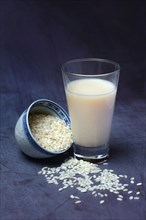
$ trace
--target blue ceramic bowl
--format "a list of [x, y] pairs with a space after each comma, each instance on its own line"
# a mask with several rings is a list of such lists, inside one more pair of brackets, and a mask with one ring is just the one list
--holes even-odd
[[68, 115], [64, 109], [61, 106], [54, 102], [50, 100], [45, 99], [41, 99], [32, 103], [22, 114], [18, 120], [15, 127], [15, 137], [18, 144], [21, 150], [22, 151], [27, 155], [36, 158], [46, 158], [50, 157], [63, 153], [68, 150], [71, 146], [67, 149], [55, 152], [50, 152], [47, 150], [41, 147], [34, 139], [29, 126], [29, 122], [28, 119], [30, 114], [35, 113], [49, 114], [55, 116], [56, 116], [65, 121], [66, 125], [70, 127], [70, 120]]

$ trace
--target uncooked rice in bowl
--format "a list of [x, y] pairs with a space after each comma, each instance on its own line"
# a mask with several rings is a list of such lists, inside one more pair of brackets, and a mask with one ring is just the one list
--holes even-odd
[[73, 141], [72, 140], [72, 134], [70, 128], [66, 125], [64, 121], [57, 117], [51, 115], [39, 114], [31, 114], [29, 117], [29, 124], [32, 135], [38, 144], [43, 148], [49, 151], [54, 152], [59, 152], [69, 148]]

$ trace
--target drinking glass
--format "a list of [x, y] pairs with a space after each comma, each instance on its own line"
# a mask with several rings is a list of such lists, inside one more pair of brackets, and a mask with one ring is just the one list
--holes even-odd
[[118, 83], [119, 79], [120, 67], [118, 63], [108, 60], [104, 59], [92, 58], [86, 58], [82, 59], [78, 59], [69, 61], [62, 65], [62, 73], [69, 114], [71, 122], [71, 128], [74, 142], [73, 147], [75, 157], [86, 160], [94, 160], [98, 161], [105, 160], [109, 157], [109, 144], [112, 122], [116, 96]]

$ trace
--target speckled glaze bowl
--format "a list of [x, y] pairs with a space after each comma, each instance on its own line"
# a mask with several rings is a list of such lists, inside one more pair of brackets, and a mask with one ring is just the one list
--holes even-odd
[[34, 158], [46, 158], [50, 157], [63, 153], [68, 150], [71, 146], [71, 144], [67, 149], [60, 151], [50, 152], [47, 150], [41, 147], [34, 139], [29, 126], [29, 122], [28, 119], [30, 114], [35, 113], [49, 114], [55, 116], [56, 116], [65, 121], [66, 125], [70, 127], [70, 120], [68, 115], [64, 109], [61, 106], [54, 102], [50, 100], [44, 99], [39, 99], [41, 100], [37, 100], [30, 105], [21, 115], [18, 120], [15, 127], [15, 137], [18, 144], [20, 148], [25, 154]]

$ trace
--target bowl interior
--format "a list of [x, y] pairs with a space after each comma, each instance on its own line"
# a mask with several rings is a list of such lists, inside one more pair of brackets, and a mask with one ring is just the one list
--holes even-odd
[[61, 106], [54, 102], [49, 100], [41, 100], [36, 102], [35, 102], [31, 105], [29, 110], [29, 114], [36, 113], [41, 113], [48, 114], [59, 117], [61, 119], [65, 121], [66, 125], [70, 127], [70, 121], [69, 117], [67, 113]]
[[58, 117], [63, 120], [64, 120], [65, 124], [70, 128], [70, 120], [68, 115], [62, 107], [56, 103], [52, 101], [48, 100], [40, 100], [35, 102], [29, 107], [27, 117], [27, 123], [30, 134], [32, 138], [36, 143], [37, 145], [46, 151], [52, 153], [57, 154], [62, 153], [69, 149], [69, 148], [58, 151], [53, 151], [53, 152], [43, 148], [43, 147], [39, 145], [33, 136], [31, 132], [31, 130], [29, 124], [29, 115], [32, 114], [37, 114], [35, 113], [43, 114], [47, 114]]

